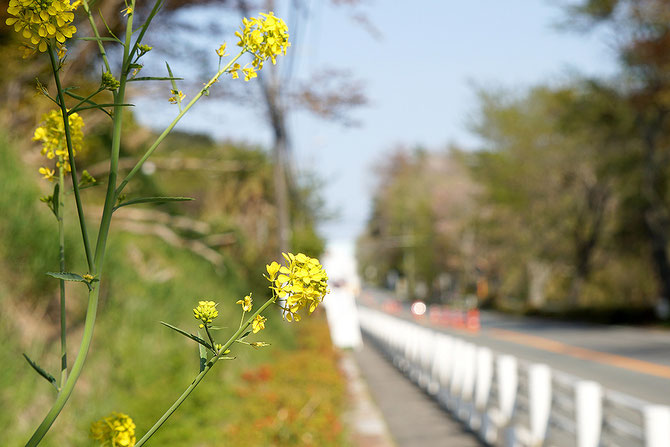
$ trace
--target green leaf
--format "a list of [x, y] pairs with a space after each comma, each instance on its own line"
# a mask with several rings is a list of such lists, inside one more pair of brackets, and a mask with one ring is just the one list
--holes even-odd
[[66, 281], [85, 282], [87, 281], [80, 275], [75, 273], [67, 272], [47, 272], [46, 274], [49, 276]]
[[35, 371], [48, 381], [58, 390], [58, 387], [56, 383], [56, 379], [52, 375], [47, 372], [36, 363], [32, 360], [24, 353], [22, 354], [26, 360]]
[[46, 272], [47, 275], [58, 279], [66, 281], [81, 282], [85, 284], [88, 287], [89, 291], [92, 290], [92, 282], [95, 282], [95, 280], [89, 282], [79, 274], [68, 272]]
[[213, 350], [214, 352], [214, 348], [207, 342], [203, 339], [187, 332], [168, 323], [161, 321], [160, 323], [169, 328], [193, 340], [207, 348]]
[[191, 201], [196, 199], [187, 197], [144, 197], [146, 198], [141, 198], [129, 200], [119, 204], [113, 208], [113, 212], [119, 208], [126, 206], [143, 203], [161, 203], [172, 202]]
[[168, 80], [172, 81], [179, 80], [183, 80], [183, 78], [173, 77], [135, 77], [137, 78], [132, 78], [128, 79], [129, 82], [140, 81], [161, 81]]
[[[199, 343], [198, 345], [200, 362], [199, 370], [201, 373], [204, 369], [207, 363], [207, 350], [203, 345]], [[198, 330], [198, 337], [200, 338], [201, 333]]]

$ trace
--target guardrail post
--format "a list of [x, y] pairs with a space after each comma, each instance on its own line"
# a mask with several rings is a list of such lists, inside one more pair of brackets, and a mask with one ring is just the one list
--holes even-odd
[[484, 347], [478, 347], [476, 355], [475, 381], [474, 398], [474, 410], [470, 420], [470, 427], [474, 430], [482, 430], [482, 434], [487, 430], [483, 426], [487, 424], [487, 419], [485, 415], [491, 387], [493, 374], [493, 354], [490, 348]]
[[670, 446], [670, 407], [659, 405], [651, 405], [644, 408], [644, 419], [645, 447], [665, 447]]
[[536, 446], [542, 445], [546, 438], [552, 399], [551, 376], [551, 370], [547, 365], [541, 364], [532, 364], [529, 369], [529, 406], [531, 445]]
[[575, 393], [575, 400], [576, 434], [577, 447], [598, 447], [601, 435], [602, 421], [602, 390], [599, 383], [591, 381], [581, 381], [576, 384]]

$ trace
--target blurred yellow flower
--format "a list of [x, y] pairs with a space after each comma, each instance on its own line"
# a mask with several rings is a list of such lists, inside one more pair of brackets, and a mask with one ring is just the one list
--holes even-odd
[[307, 308], [309, 313], [313, 312], [329, 291], [327, 284], [328, 276], [316, 257], [312, 258], [302, 253], [295, 255], [291, 253], [282, 253], [286, 262], [286, 267], [275, 262], [265, 267], [269, 274], [265, 277], [272, 283], [270, 287], [280, 299], [286, 299], [285, 318], [299, 320], [298, 311], [303, 308]]
[[39, 173], [44, 176], [42, 177], [47, 180], [52, 181], [54, 180], [55, 170], [44, 167], [40, 167], [39, 169]]
[[30, 41], [32, 51], [38, 50], [42, 53], [46, 51], [50, 42], [55, 39], [56, 47], [60, 48], [67, 38], [71, 38], [76, 31], [76, 27], [71, 24], [74, 19], [74, 10], [79, 6], [80, 0], [72, 3], [68, 0], [9, 0], [7, 11], [10, 16], [5, 22], [8, 26], [14, 26], [14, 30]]
[[[43, 116], [43, 124], [35, 130], [33, 140], [42, 142], [42, 146], [41, 153], [49, 159], [57, 158], [57, 166], [64, 169], [65, 172], [70, 172], [69, 158], [62, 114], [60, 110], [53, 110]], [[83, 131], [84, 121], [77, 113], [73, 113], [68, 117], [73, 153], [75, 155], [83, 149]], [[39, 172], [47, 178], [46, 173], [42, 171], [48, 168], [40, 168]]]
[[247, 312], [251, 311], [253, 301], [251, 297], [251, 292], [250, 294], [244, 297], [244, 299], [240, 300], [237, 301], [236, 304], [241, 304], [244, 311]]
[[216, 308], [217, 303], [210, 301], [199, 301], [198, 306], [193, 309], [194, 317], [202, 322], [199, 327], [204, 329], [205, 325], [210, 328], [214, 318], [215, 319], [218, 315], [218, 312]]
[[266, 318], [261, 316], [262, 315], [257, 315], [253, 321], [252, 322], [252, 327], [253, 333], [256, 333], [265, 328], [265, 323], [267, 320]]
[[270, 59], [275, 65], [277, 56], [281, 54], [286, 54], [286, 50], [291, 45], [288, 41], [289, 36], [287, 24], [281, 19], [275, 16], [272, 11], [268, 14], [261, 13], [259, 18], [243, 18], [243, 26], [234, 34], [240, 39], [237, 45], [254, 55], [253, 66], [256, 70], [262, 69], [265, 60]]
[[216, 50], [215, 50], [217, 54], [219, 57], [223, 57], [227, 55], [225, 52], [226, 50], [226, 43], [224, 43]]
[[121, 413], [113, 412], [111, 415], [91, 424], [91, 437], [95, 440], [100, 441], [102, 446], [119, 447], [132, 447], [136, 444], [135, 429], [136, 427], [132, 419], [128, 415]]
[[186, 98], [184, 94], [181, 90], [177, 90], [171, 89], [170, 93], [174, 96], [169, 97], [169, 102], [173, 104], [177, 104], [177, 103], [182, 101]]

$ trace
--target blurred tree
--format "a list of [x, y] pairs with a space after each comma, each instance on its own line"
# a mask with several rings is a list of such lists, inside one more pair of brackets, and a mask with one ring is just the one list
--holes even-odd
[[568, 9], [576, 22], [589, 25], [604, 24], [610, 27], [616, 35], [621, 64], [628, 83], [623, 90], [623, 96], [634, 114], [635, 129], [634, 134], [641, 148], [640, 169], [640, 208], [643, 218], [643, 223], [659, 283], [659, 302], [665, 310], [666, 316], [670, 315], [670, 260], [668, 249], [670, 234], [670, 223], [668, 182], [670, 155], [670, 125], [669, 121], [670, 109], [670, 3], [663, 0], [582, 0]]
[[419, 298], [431, 301], [446, 298], [447, 281], [451, 282], [452, 287], [459, 281], [465, 282], [463, 266], [468, 264], [463, 261], [466, 232], [465, 224], [469, 218], [475, 188], [462, 161], [464, 156], [454, 148], [443, 154], [417, 149], [410, 151], [400, 147], [387, 159], [379, 164], [377, 171], [378, 184], [374, 193], [372, 214], [367, 224], [365, 232], [359, 239], [357, 249], [361, 271], [366, 278], [380, 285], [395, 286], [396, 278], [406, 285], [407, 298]]

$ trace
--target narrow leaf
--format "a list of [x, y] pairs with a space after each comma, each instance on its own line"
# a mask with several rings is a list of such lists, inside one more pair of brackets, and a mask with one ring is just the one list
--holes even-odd
[[87, 281], [80, 275], [75, 273], [67, 272], [47, 272], [46, 274], [49, 276], [66, 281], [85, 282]]
[[47, 372], [36, 363], [32, 360], [24, 353], [22, 354], [26, 360], [35, 371], [48, 381], [58, 390], [58, 387], [56, 383], [56, 379], [52, 375]]
[[125, 206], [144, 203], [163, 203], [172, 202], [191, 201], [196, 199], [188, 197], [144, 197], [146, 198], [141, 198], [129, 200], [122, 203], [118, 205], [113, 208], [114, 211], [118, 209]]
[[134, 107], [134, 104], [123, 104], [107, 103], [101, 104], [93, 103], [90, 105], [84, 106], [80, 106], [74, 109], [72, 109], [67, 113], [70, 115], [76, 112], [82, 111], [83, 110], [92, 109], [96, 108], [108, 113], [107, 111], [102, 108], [107, 107], [117, 107], [115, 106], [124, 107]]
[[[207, 350], [203, 345], [199, 343], [198, 345], [199, 355], [200, 361], [199, 370], [201, 373], [204, 369], [206, 365], [207, 361]], [[201, 334], [199, 330], [198, 333], [199, 338]]]
[[207, 348], [213, 350], [215, 349], [207, 342], [201, 338], [187, 332], [168, 323], [161, 321], [160, 323], [169, 328], [201, 344]]
[[77, 40], [88, 41], [111, 41], [123, 44], [119, 39], [112, 37], [79, 37], [81, 38], [76, 38]]

